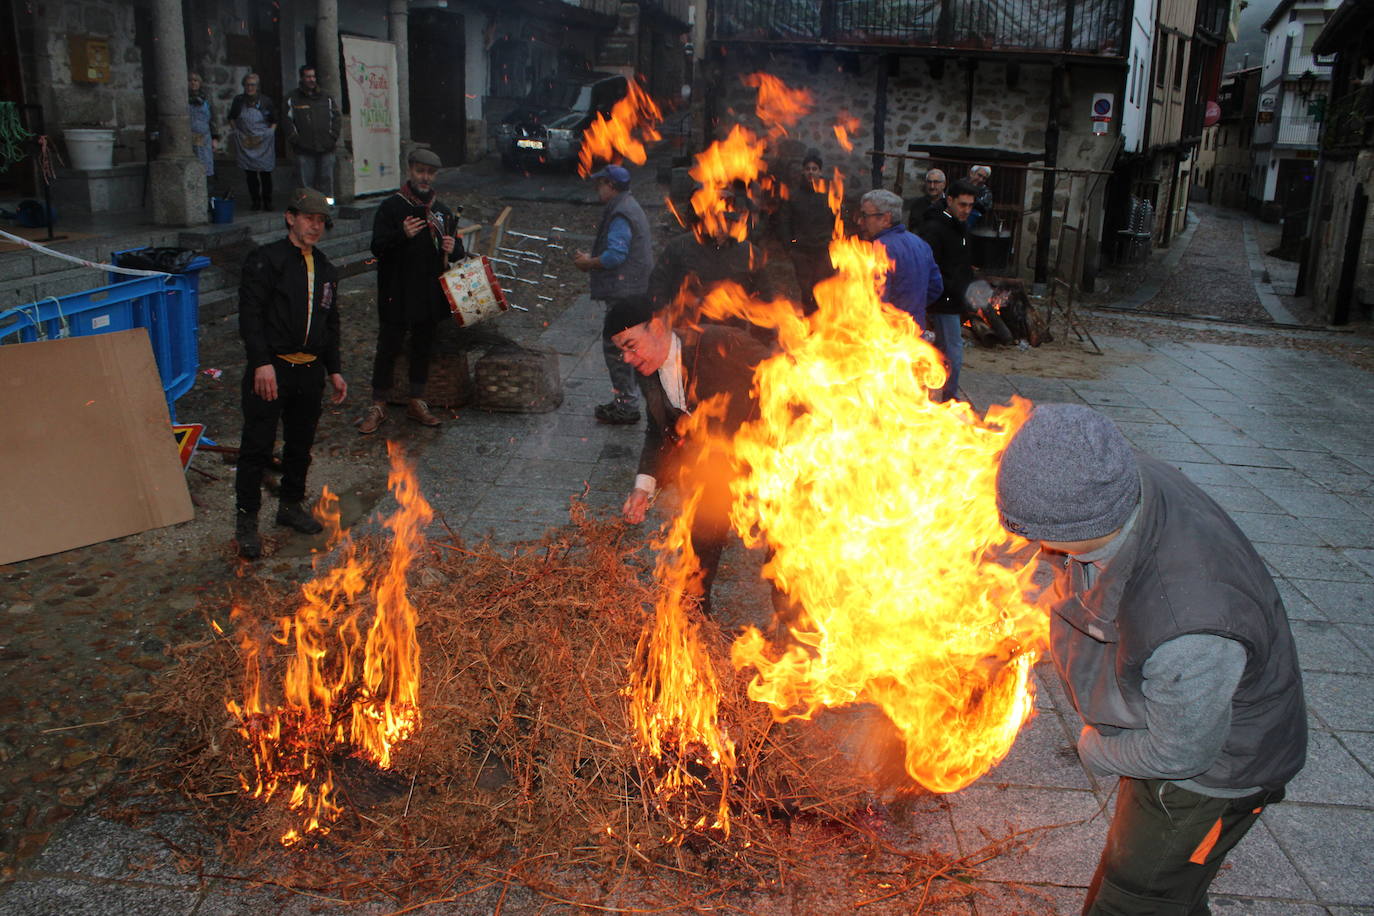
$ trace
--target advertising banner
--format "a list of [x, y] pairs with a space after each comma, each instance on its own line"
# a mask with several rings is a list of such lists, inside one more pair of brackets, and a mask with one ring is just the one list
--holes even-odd
[[348, 36], [341, 36], [345, 68], [343, 75], [349, 95], [356, 195], [396, 190], [399, 186], [404, 172], [400, 164], [399, 108], [397, 92], [395, 47], [391, 42]]

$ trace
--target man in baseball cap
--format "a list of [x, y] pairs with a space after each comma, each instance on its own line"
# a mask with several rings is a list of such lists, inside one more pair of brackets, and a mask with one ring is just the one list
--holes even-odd
[[[607, 165], [592, 175], [598, 197], [604, 205], [592, 252], [578, 250], [573, 257], [575, 267], [589, 275], [591, 297], [606, 304], [608, 318], [618, 302], [643, 297], [647, 291], [653, 264], [651, 232], [647, 216], [631, 192], [629, 171], [618, 165]], [[639, 421], [636, 375], [622, 358], [619, 350], [611, 341], [609, 326], [603, 325], [603, 354], [613, 390], [613, 400], [594, 408], [597, 421], [612, 424], [632, 424]]]
[[1109, 418], [1083, 405], [1037, 405], [1000, 458], [995, 490], [1003, 528], [1037, 543], [1053, 559], [1056, 575], [1050, 621], [1051, 654], [1071, 700], [1086, 723], [1077, 742], [1080, 759], [1095, 774], [1120, 778], [1115, 815], [1083, 912], [1091, 914], [1207, 914], [1207, 889], [1229, 850], [1246, 834], [1265, 806], [1283, 799], [1285, 785], [1305, 764], [1306, 724], [1301, 675], [1284, 606], [1262, 559], [1226, 512], [1175, 468], [1134, 450]]

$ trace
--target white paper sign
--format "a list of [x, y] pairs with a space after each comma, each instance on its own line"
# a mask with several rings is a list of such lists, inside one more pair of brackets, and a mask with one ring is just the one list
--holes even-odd
[[348, 85], [355, 180], [355, 193], [359, 195], [394, 190], [400, 186], [404, 171], [401, 167], [395, 46], [392, 42], [348, 36], [341, 36], [345, 65], [344, 78]]

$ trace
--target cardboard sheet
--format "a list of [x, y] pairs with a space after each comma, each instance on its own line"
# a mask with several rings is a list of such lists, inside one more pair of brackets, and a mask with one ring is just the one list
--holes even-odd
[[136, 329], [92, 336], [0, 346], [0, 564], [41, 556], [192, 519], [193, 511], [152, 350], [145, 329]]

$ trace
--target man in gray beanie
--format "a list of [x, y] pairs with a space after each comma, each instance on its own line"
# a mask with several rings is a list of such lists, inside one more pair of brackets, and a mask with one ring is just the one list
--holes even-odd
[[1004, 528], [1039, 544], [1055, 564], [1050, 626], [1051, 655], [1073, 703], [1086, 723], [1077, 742], [1081, 760], [1094, 774], [1120, 778], [1115, 815], [1083, 909], [1084, 914], [1208, 914], [1207, 889], [1227, 853], [1246, 834], [1265, 806], [1283, 799], [1285, 785], [1304, 765], [1306, 749], [1306, 720], [1300, 671], [1286, 614], [1272, 579], [1250, 542], [1220, 507], [1176, 469], [1133, 450], [1110, 419], [1084, 405], [1038, 405], [1004, 451], [997, 476], [997, 502]]

